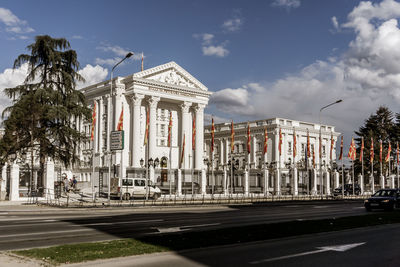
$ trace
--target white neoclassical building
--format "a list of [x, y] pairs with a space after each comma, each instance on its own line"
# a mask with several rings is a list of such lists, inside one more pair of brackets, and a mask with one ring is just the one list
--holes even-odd
[[[122, 169], [122, 177], [144, 177], [146, 174], [143, 167], [148, 162], [159, 162], [158, 166], [154, 164], [149, 167], [150, 180], [159, 185], [168, 188], [179, 178], [182, 182], [191, 181], [192, 177], [200, 185], [205, 176], [203, 165], [204, 147], [203, 143], [204, 133], [204, 109], [208, 102], [211, 94], [205, 86], [174, 61], [124, 77], [118, 77], [99, 83], [81, 89], [92, 108], [96, 102], [96, 119], [94, 142], [89, 141], [82, 145], [81, 158], [84, 163], [76, 172], [81, 174], [80, 180], [89, 182], [92, 178], [102, 191], [107, 182], [110, 150], [108, 137], [111, 130], [116, 130], [116, 128], [123, 108], [124, 150], [113, 153], [111, 161], [112, 171], [111, 176], [119, 177]], [[168, 147], [168, 134], [170, 113], [172, 117], [172, 148]], [[147, 115], [149, 111], [149, 125], [148, 146], [144, 145]], [[83, 128], [90, 137], [91, 125], [86, 124]], [[92, 147], [94, 147], [94, 173], [91, 166]], [[193, 132], [193, 119], [195, 123], [195, 144], [192, 144]], [[109, 116], [111, 118], [110, 129], [107, 129]], [[182, 153], [183, 157], [182, 165], [180, 164]], [[113, 87], [111, 96], [111, 82]]]
[[[211, 154], [211, 125], [205, 127], [206, 156], [208, 160], [208, 173], [212, 172], [209, 183], [215, 183], [215, 190], [224, 192], [232, 190], [246, 193], [257, 192], [280, 194], [316, 194], [320, 192], [322, 183], [324, 194], [329, 194], [332, 187], [339, 185], [339, 174], [332, 171], [331, 164], [336, 161], [336, 142], [340, 133], [336, 132], [334, 126], [325, 125], [280, 118], [268, 119], [248, 122], [234, 123], [234, 130], [235, 135], [233, 153], [231, 153], [231, 123], [225, 123], [215, 124], [214, 154]], [[247, 150], [247, 125], [250, 125], [251, 141], [250, 154]], [[307, 165], [305, 161], [307, 144], [307, 132], [310, 142], [311, 157], [307, 159]], [[267, 152], [264, 156], [264, 128], [268, 133]], [[295, 158], [293, 157], [294, 133], [296, 134], [297, 152]], [[279, 154], [279, 130], [281, 130], [282, 136], [281, 154]], [[321, 155], [319, 155], [319, 140], [320, 132], [322, 138]], [[332, 139], [333, 139], [332, 154], [332, 159], [330, 153]], [[313, 162], [313, 154], [315, 158], [315, 166]], [[335, 179], [329, 179], [332, 174]], [[231, 162], [235, 163], [232, 168]]]

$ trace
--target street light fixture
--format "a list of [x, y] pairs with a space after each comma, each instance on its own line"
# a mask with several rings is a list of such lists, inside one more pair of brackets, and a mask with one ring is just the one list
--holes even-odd
[[321, 118], [321, 111], [331, 106], [339, 103], [343, 101], [344, 100], [340, 99], [323, 107], [322, 107], [319, 112], [319, 123], [320, 127], [319, 136], [320, 147], [321, 149], [319, 155], [320, 159], [319, 163], [320, 167], [320, 186], [321, 198], [323, 194], [323, 185], [322, 168], [322, 147], [322, 135]]
[[[108, 181], [108, 203], [110, 206], [110, 194], [111, 168], [112, 162], [111, 141], [111, 131], [112, 133], [111, 126], [111, 121], [113, 117], [112, 103], [113, 91], [113, 73], [115, 68], [125, 60], [130, 57], [134, 55], [134, 53], [132, 52], [128, 52], [125, 57], [116, 64], [113, 67], [111, 71], [110, 88], [110, 97], [111, 99], [109, 108], [108, 106], [107, 126], [107, 130], [109, 133], [108, 144], [109, 142], [109, 148], [108, 152], [109, 158]], [[123, 155], [121, 153], [121, 160]], [[122, 171], [122, 166], [121, 165], [121, 169]], [[121, 173], [121, 178], [122, 176], [122, 172]], [[93, 181], [92, 179], [92, 183], [93, 185]]]

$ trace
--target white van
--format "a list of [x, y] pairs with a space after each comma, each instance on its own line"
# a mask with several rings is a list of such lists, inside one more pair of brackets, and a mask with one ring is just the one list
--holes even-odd
[[145, 178], [126, 178], [122, 179], [122, 184], [119, 183], [120, 179], [118, 178], [112, 178], [111, 185], [111, 192], [110, 196], [121, 198], [121, 196], [123, 200], [127, 200], [131, 198], [145, 198], [147, 193], [150, 198], [156, 199], [161, 196], [161, 190], [150, 181], [150, 186], [148, 187], [146, 186], [147, 182]]

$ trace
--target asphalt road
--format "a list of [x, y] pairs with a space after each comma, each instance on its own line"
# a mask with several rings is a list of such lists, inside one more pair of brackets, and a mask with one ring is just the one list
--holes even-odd
[[269, 203], [265, 205], [248, 206], [200, 207], [170, 208], [166, 207], [148, 208], [132, 208], [52, 209], [33, 206], [28, 208], [18, 208], [0, 206], [0, 250], [8, 250], [48, 246], [60, 244], [86, 242], [117, 239], [170, 232], [203, 230], [243, 225], [269, 223], [282, 221], [327, 218], [365, 214], [361, 201], [349, 202], [294, 203]]
[[194, 267], [201, 266], [278, 266], [286, 267], [313, 266], [338, 266], [342, 267], [369, 266], [400, 266], [400, 260], [399, 248], [400, 244], [400, 228], [398, 224], [394, 224], [334, 232], [317, 234], [242, 244], [185, 251], [178, 253], [174, 252], [168, 253], [152, 254], [151, 257], [145, 255], [133, 257], [122, 258], [78, 264], [73, 266], [93, 266], [100, 267], [112, 265], [116, 267], [141, 266], [145, 267], [176, 266]]

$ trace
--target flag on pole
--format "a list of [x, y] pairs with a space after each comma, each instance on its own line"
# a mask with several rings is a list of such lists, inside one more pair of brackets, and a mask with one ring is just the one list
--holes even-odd
[[95, 140], [94, 139], [95, 126], [96, 122], [96, 101], [94, 101], [93, 111], [92, 116], [92, 122], [91, 137], [91, 141]]
[[348, 158], [349, 158], [354, 161], [356, 158], [356, 151], [355, 144], [353, 136], [352, 139], [349, 150], [348, 154]]
[[231, 122], [231, 153], [235, 152], [234, 151], [234, 135], [235, 135], [234, 131], [234, 127], [233, 120]]
[[383, 148], [382, 147], [382, 140], [380, 140], [380, 152], [379, 150], [380, 154], [379, 155], [380, 159], [380, 163], [382, 163], [382, 152]]
[[333, 156], [333, 151], [334, 143], [333, 134], [331, 134], [331, 138], [330, 153], [330, 160], [333, 161], [332, 154]]
[[185, 142], [185, 134], [184, 132], [183, 141], [182, 149], [181, 154], [180, 167], [181, 169], [184, 160], [184, 156]]
[[313, 149], [312, 152], [313, 162], [312, 160], [313, 166], [314, 169], [316, 165], [315, 156], [315, 149]]
[[192, 131], [192, 150], [195, 150], [195, 146], [196, 134], [196, 125], [195, 121], [196, 119], [195, 117], [191, 120], [193, 120], [192, 127], [193, 128]]
[[363, 161], [363, 157], [364, 143], [364, 139], [362, 136], [361, 145], [360, 154], [359, 161], [362, 162]]
[[342, 160], [343, 154], [343, 136], [341, 136], [341, 140], [340, 151], [339, 160]]
[[172, 145], [172, 111], [170, 111], [169, 121], [168, 130], [168, 147], [171, 147]]
[[282, 140], [282, 135], [281, 128], [279, 128], [279, 147], [278, 145], [279, 155], [283, 154], [281, 153], [282, 151], [281, 152]]
[[142, 51], [141, 64], [141, 71], [145, 70], [144, 69], [144, 56]]
[[215, 151], [214, 150], [214, 144], [215, 140], [214, 138], [215, 136], [215, 132], [214, 119], [212, 118], [211, 133], [211, 152]]
[[117, 126], [117, 131], [122, 131], [123, 129], [123, 115], [124, 109], [122, 105], [122, 109], [121, 112]]
[[267, 154], [267, 150], [268, 146], [267, 147], [268, 137], [267, 129], [265, 126], [264, 131], [264, 146], [263, 153], [264, 155]]
[[149, 108], [147, 108], [146, 116], [145, 137], [144, 141], [144, 145], [147, 145], [148, 142], [149, 130], [150, 119]]
[[247, 151], [249, 155], [251, 152], [251, 135], [249, 123], [247, 125]]
[[295, 129], [293, 129], [293, 159], [294, 161], [297, 154], [297, 141]]
[[311, 156], [310, 143], [309, 132], [307, 129], [307, 155], [309, 159]]
[[390, 156], [391, 152], [392, 148], [391, 150], [391, 144], [389, 140], [389, 145], [387, 154], [385, 160], [387, 162], [390, 160]]
[[371, 140], [370, 155], [370, 160], [371, 164], [373, 163], [374, 159], [374, 146], [373, 139], [371, 136]]

